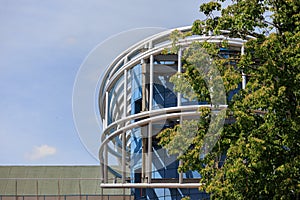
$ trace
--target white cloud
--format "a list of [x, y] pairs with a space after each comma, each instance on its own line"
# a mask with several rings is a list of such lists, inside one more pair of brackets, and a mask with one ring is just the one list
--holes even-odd
[[26, 159], [31, 160], [36, 160], [49, 156], [56, 154], [57, 151], [55, 147], [53, 147], [46, 145], [42, 145], [40, 146], [35, 146], [32, 151], [32, 152], [26, 154], [25, 157]]

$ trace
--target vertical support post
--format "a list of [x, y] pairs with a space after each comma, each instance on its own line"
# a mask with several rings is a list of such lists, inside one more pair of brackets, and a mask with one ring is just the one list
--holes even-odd
[[104, 183], [104, 163], [100, 161], [100, 167], [101, 165], [100, 170], [100, 177], [101, 183], [99, 184]]
[[[152, 173], [152, 123], [151, 121], [148, 125], [148, 151], [147, 149], [148, 155], [148, 176], [148, 181], [149, 185], [151, 183]], [[154, 73], [154, 56], [152, 55], [150, 55], [150, 83], [149, 106], [149, 110], [151, 113], [153, 106], [153, 89], [154, 77], [153, 79]], [[152, 48], [152, 41], [149, 45], [149, 48]]]
[[[182, 184], [183, 182], [183, 172], [180, 172], [179, 175], [179, 184]], [[179, 166], [182, 166], [183, 162], [182, 160], [179, 160]]]
[[[124, 184], [126, 181], [126, 131], [123, 131], [122, 134], [122, 183]], [[124, 109], [123, 111], [124, 111], [123, 115], [125, 119], [127, 115], [127, 70], [124, 70], [124, 87], [123, 85], [124, 91], [124, 99], [123, 103]], [[125, 199], [125, 188], [123, 188], [123, 199]], [[124, 60], [124, 64], [129, 61], [127, 56]], [[125, 127], [125, 124], [124, 125]]]
[[246, 87], [246, 75], [243, 71], [242, 73], [242, 89], [245, 89]]
[[16, 178], [15, 180], [15, 196], [16, 200], [18, 200], [18, 182], [17, 184], [18, 180]]
[[126, 181], [126, 133], [124, 130], [122, 133], [122, 183], [125, 183]]
[[58, 199], [60, 200], [61, 199], [60, 192], [60, 179], [58, 179]]
[[144, 59], [141, 59], [142, 78], [142, 111], [147, 111], [149, 106], [149, 90], [148, 86], [149, 82], [149, 77], [148, 72], [149, 74], [149, 69], [147, 69], [147, 65]]
[[[178, 52], [178, 73], [180, 74], [182, 71], [182, 65], [181, 61], [182, 55], [182, 49], [180, 48]], [[177, 100], [177, 106], [181, 106], [181, 94], [179, 91], [177, 94], [178, 98], [177, 96], [178, 99]], [[182, 184], [183, 182], [183, 172], [180, 172], [179, 175], [179, 183]], [[182, 127], [182, 116], [180, 116], [180, 124]], [[182, 160], [179, 160], [179, 166], [183, 165], [182, 164]]]
[[[123, 131], [122, 136], [122, 183], [125, 183], [126, 181], [126, 133], [127, 132]], [[124, 103], [123, 101], [124, 107], [124, 111], [123, 115], [125, 119], [127, 115], [127, 70], [125, 70], [124, 73]], [[125, 127], [125, 124], [124, 125]]]
[[79, 190], [80, 200], [82, 200], [81, 186], [81, 182], [79, 178]]
[[124, 70], [124, 103], [123, 101], [124, 105], [124, 111], [123, 115], [125, 119], [127, 115], [127, 70]]
[[109, 144], [105, 144], [104, 149], [104, 183], [108, 183], [108, 152], [107, 145]]
[[109, 114], [108, 115], [109, 109], [108, 98], [109, 94], [107, 90], [105, 96], [105, 121], [104, 128], [107, 128], [108, 124], [108, 120]]
[[[179, 175], [179, 183], [182, 184], [183, 182], [183, 172], [180, 172]], [[183, 122], [183, 118], [184, 117], [180, 116], [180, 126], [182, 126]], [[182, 160], [179, 160], [179, 166], [182, 166], [183, 163]]]
[[[99, 155], [104, 157], [103, 160], [103, 164], [101, 161], [100, 165], [101, 163], [101, 174], [100, 172], [101, 178], [103, 183], [107, 183], [108, 178], [106, 177], [108, 177], [107, 172], [107, 148], [105, 144], [103, 154], [105, 155]], [[103, 129], [107, 128], [108, 124], [108, 116], [109, 116], [108, 114], [109, 110], [108, 105], [109, 107], [108, 102], [108, 96], [109, 94], [106, 90], [105, 97], [105, 123], [103, 125]]]
[[150, 87], [149, 102], [149, 111], [151, 111], [153, 106], [153, 84], [154, 68], [153, 70], [154, 66], [153, 67], [154, 63], [154, 56], [152, 55], [150, 55]]
[[[180, 48], [178, 52], [178, 73], [179, 75], [182, 71], [182, 65], [181, 61], [182, 55], [182, 49]], [[177, 94], [177, 106], [181, 106], [181, 94], [179, 91]]]
[[125, 188], [123, 188], [123, 200], [126, 200], [125, 192]]
[[[243, 71], [242, 73], [242, 89], [245, 89], [246, 87], [246, 75]], [[241, 55], [244, 55], [244, 45], [242, 45], [241, 50]]]
[[[108, 93], [106, 90], [105, 94], [104, 103], [105, 107], [105, 111], [103, 121], [103, 129], [105, 129], [108, 125], [107, 126], [108, 122], [108, 110], [109, 112], [108, 105]], [[102, 169], [103, 171], [103, 168]]]
[[[126, 157], [126, 133], [124, 130], [122, 133], [122, 183], [124, 184], [126, 181], [126, 159], [125, 161]], [[123, 188], [123, 199], [125, 200], [125, 188]]]
[[147, 138], [146, 140], [145, 135], [142, 139], [142, 169], [141, 180], [142, 178], [141, 182], [144, 183], [145, 183], [145, 178], [147, 174], [146, 173], [146, 166], [147, 168], [146, 164], [147, 160], [146, 159], [147, 148], [146, 150], [147, 144]]
[[149, 123], [148, 140], [148, 181], [149, 185], [151, 183], [152, 173], [152, 122]]
[[39, 190], [38, 183], [38, 178], [36, 181], [36, 199], [38, 200], [39, 199], [38, 196], [39, 192], [37, 191]]

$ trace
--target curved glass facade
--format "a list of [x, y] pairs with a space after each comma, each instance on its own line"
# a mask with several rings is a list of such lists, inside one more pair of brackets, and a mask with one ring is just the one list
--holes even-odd
[[[158, 34], [133, 46], [119, 56], [108, 68], [101, 85], [99, 95], [99, 110], [104, 124], [99, 153], [99, 157], [102, 167], [102, 174], [103, 182], [100, 187], [115, 188], [132, 188], [132, 192], [136, 199], [180, 199], [185, 196], [189, 196], [193, 199], [203, 199], [209, 196], [198, 190], [200, 174], [196, 172], [190, 171], [183, 173], [178, 173], [178, 167], [180, 163], [176, 155], [169, 155], [167, 151], [158, 145], [157, 134], [162, 130], [180, 123], [185, 118], [193, 119], [199, 115], [198, 110], [201, 105], [207, 103], [192, 101], [185, 98], [179, 93], [175, 92], [173, 83], [170, 81], [170, 77], [177, 73], [182, 71], [181, 56], [181, 48], [177, 54], [161, 54], [164, 49], [170, 47], [171, 43], [168, 39], [172, 29]], [[241, 53], [244, 40], [238, 39], [228, 39], [229, 49], [220, 49], [220, 56], [225, 57]], [[190, 45], [194, 41], [206, 41], [218, 43], [225, 38], [222, 36], [191, 36], [180, 42], [183, 48]], [[116, 179], [108, 180], [108, 173], [114, 174]], [[111, 169], [109, 165], [120, 165], [119, 169]], [[190, 27], [179, 28], [182, 32], [189, 31]], [[231, 96], [237, 91], [232, 91]]]

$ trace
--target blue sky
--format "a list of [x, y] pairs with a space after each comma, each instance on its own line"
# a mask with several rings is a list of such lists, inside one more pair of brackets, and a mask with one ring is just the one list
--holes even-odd
[[49, 165], [98, 164], [97, 160], [88, 153], [80, 141], [73, 121], [72, 106], [72, 91], [77, 72], [85, 58], [93, 48], [107, 38], [120, 32], [136, 28], [147, 27], [156, 27], [173, 28], [182, 26], [191, 25], [194, 20], [202, 17], [198, 11], [201, 2], [196, 0], [154, 0], [150, 1], [142, 0], [115, 1], [103, 0], [68, 0], [64, 1], [56, 0], [51, 1], [29, 0], [0, 0], [0, 98], [0, 165], [29, 165], [42, 164]]

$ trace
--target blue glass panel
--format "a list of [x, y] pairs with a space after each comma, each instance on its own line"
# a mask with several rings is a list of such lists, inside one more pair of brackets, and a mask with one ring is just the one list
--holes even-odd
[[131, 114], [135, 114], [140, 112], [142, 109], [142, 72], [141, 65], [139, 64], [137, 65], [131, 69], [130, 73], [131, 73], [131, 95]]
[[231, 101], [234, 95], [238, 93], [241, 89], [242, 88], [242, 84], [241, 82], [238, 86], [238, 88], [229, 92], [228, 94], [227, 101]]
[[155, 93], [153, 94], [162, 93], [165, 91], [165, 87], [162, 85], [156, 83], [155, 82], [153, 86], [154, 90], [153, 92]]

